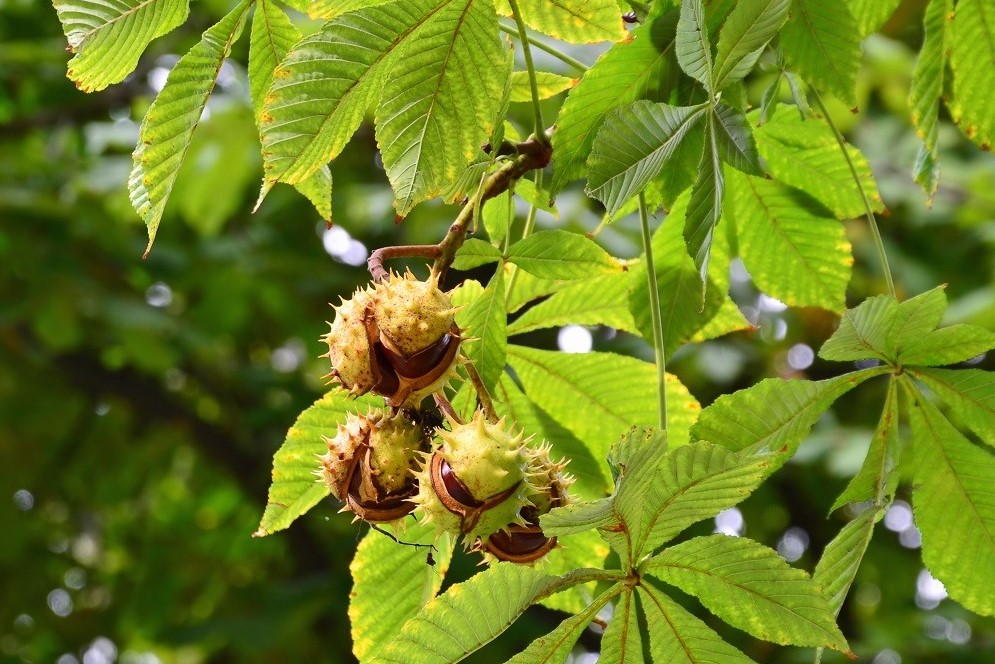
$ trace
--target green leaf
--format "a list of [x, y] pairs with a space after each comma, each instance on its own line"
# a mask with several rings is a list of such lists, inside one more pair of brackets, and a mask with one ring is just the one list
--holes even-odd
[[992, 479], [995, 475], [995, 456], [970, 442], [942, 416], [938, 410], [906, 382], [911, 399], [910, 418], [915, 459], [913, 494], [913, 506], [917, 525], [922, 533], [923, 561], [934, 576], [943, 582], [951, 598], [980, 615], [995, 616], [995, 598], [989, 590], [995, 586], [995, 566], [990, 565], [995, 556], [995, 494], [992, 490]]
[[694, 539], [670, 547], [643, 565], [646, 572], [697, 597], [705, 607], [728, 623], [759, 638], [776, 643], [815, 647], [827, 646], [845, 653], [850, 651], [846, 641], [836, 624], [833, 611], [820, 589], [803, 570], [790, 567], [775, 551], [745, 538], [714, 535]]
[[843, 314], [838, 328], [820, 349], [819, 356], [824, 359], [838, 361], [853, 361], [873, 358], [888, 362], [892, 355], [888, 349], [890, 329], [899, 316], [899, 303], [890, 295], [881, 295], [868, 298], [855, 308], [846, 310]]
[[395, 208], [400, 216], [406, 215], [416, 203], [441, 194], [473, 159], [494, 129], [499, 109], [495, 101], [502, 99], [509, 73], [504, 48], [499, 40], [497, 18], [489, 0], [449, 0], [432, 19], [415, 31], [393, 58], [376, 113], [377, 138], [386, 171], [395, 193]]
[[615, 605], [611, 620], [602, 638], [600, 655], [599, 659], [605, 662], [611, 662], [621, 664], [643, 664], [647, 661], [644, 654], [640, 627], [638, 603], [636, 593], [630, 589], [622, 594]]
[[492, 243], [501, 245], [505, 240], [514, 220], [515, 212], [514, 192], [509, 189], [494, 197], [487, 200], [480, 212], [483, 225]]
[[705, 106], [678, 107], [641, 100], [614, 110], [608, 114], [593, 144], [588, 164], [588, 180], [586, 192], [604, 204], [613, 218], [626, 202], [660, 174], [689, 130], [704, 117]]
[[[829, 125], [823, 120], [811, 117], [802, 119], [796, 109], [789, 106], [780, 106], [769, 120], [758, 127], [754, 135], [767, 168], [776, 180], [807, 193], [831, 210], [838, 219], [850, 219], [864, 215], [864, 204], [849, 167]], [[848, 145], [847, 150], [874, 211], [881, 212], [884, 207], [868, 162], [856, 147]]]
[[831, 92], [850, 105], [856, 105], [856, 79], [861, 63], [861, 34], [856, 21], [844, 2], [825, 2], [821, 0], [793, 0], [790, 16], [781, 32], [780, 46], [786, 60], [806, 81]]
[[680, 74], [673, 52], [677, 14], [671, 12], [655, 18], [629, 33], [631, 39], [616, 44], [602, 56], [586, 73], [568, 95], [556, 119], [556, 127], [551, 140], [555, 156], [553, 176], [550, 188], [551, 194], [558, 193], [568, 181], [584, 176], [584, 167], [597, 133], [607, 113], [617, 107], [645, 98], [660, 99], [668, 96]]
[[434, 545], [432, 552], [434, 565], [427, 564], [427, 549], [422, 547], [402, 546], [381, 532], [370, 530], [360, 543], [350, 566], [353, 584], [348, 611], [350, 621], [354, 655], [361, 662], [370, 661], [380, 649], [396, 636], [405, 622], [416, 614], [429, 601], [437, 595], [451, 560], [453, 542], [447, 533], [439, 537], [434, 525], [410, 524], [405, 529], [401, 538], [404, 542]]
[[285, 441], [275, 455], [268, 501], [258, 529], [252, 536], [261, 537], [286, 528], [298, 517], [305, 513], [330, 493], [327, 486], [318, 480], [316, 473], [319, 467], [317, 456], [327, 453], [327, 447], [321, 436], [334, 436], [338, 426], [350, 414], [382, 405], [382, 399], [366, 395], [353, 400], [344, 389], [336, 387], [302, 412], [288, 432]]
[[932, 331], [915, 343], [908, 346], [899, 353], [897, 360], [904, 365], [940, 366], [969, 360], [990, 350], [995, 347], [995, 333], [981, 327], [965, 324], [959, 324]]
[[349, 12], [374, 6], [386, 4], [395, 0], [292, 0], [301, 5], [294, 8], [307, 12], [310, 18], [328, 20]]
[[887, 372], [886, 367], [858, 371], [821, 381], [766, 379], [749, 388], [721, 397], [703, 411], [691, 431], [692, 440], [706, 440], [733, 450], [749, 454], [776, 455], [770, 471], [775, 470], [792, 455], [815, 423], [834, 401], [854, 387], [872, 377]]
[[813, 580], [822, 587], [834, 615], [838, 614], [858, 570], [871, 538], [875, 524], [884, 512], [884, 508], [868, 508], [844, 526], [833, 540], [826, 546], [813, 574]]
[[339, 16], [296, 44], [275, 71], [273, 83], [266, 98], [262, 118], [261, 138], [265, 175], [260, 200], [277, 181], [296, 183], [305, 179], [338, 155], [361, 123], [365, 113], [383, 89], [386, 64], [418, 28], [438, 17], [448, 5], [447, 0], [412, 0], [369, 7]]
[[[617, 41], [624, 38], [626, 34], [617, 3], [613, 0], [518, 0], [518, 6], [524, 22], [531, 28], [560, 40], [573, 43], [592, 43], [606, 41]], [[495, 5], [499, 13], [506, 16], [512, 16], [508, 0], [496, 0]]]
[[844, 491], [838, 496], [830, 510], [831, 512], [848, 503], [872, 500], [879, 505], [883, 505], [893, 497], [898, 483], [898, 474], [899, 442], [898, 438], [899, 412], [896, 383], [893, 379], [889, 384], [885, 402], [880, 419], [860, 470], [851, 480]]
[[622, 271], [621, 265], [594, 241], [583, 235], [562, 230], [539, 231], [513, 244], [508, 250], [507, 261], [540, 278], [560, 280], [587, 279], [597, 275]]
[[[712, 271], [702, 300], [701, 282], [693, 261], [686, 251], [682, 232], [685, 224], [685, 217], [689, 196], [686, 191], [676, 201], [653, 235], [652, 243], [664, 334], [665, 351], [668, 357], [681, 345], [691, 340], [708, 325], [728, 299], [727, 263], [728, 253], [724, 236], [720, 236], [713, 249], [718, 257], [715, 264], [718, 269]], [[647, 341], [651, 341], [653, 336], [645, 262], [641, 262], [629, 272], [630, 285], [629, 308], [640, 332]]]
[[740, 111], [718, 102], [714, 110], [714, 122], [717, 144], [722, 160], [742, 172], [751, 175], [761, 176], [765, 174], [765, 169], [761, 162], [757, 148], [750, 125], [745, 115]]
[[503, 257], [501, 251], [485, 241], [474, 238], [467, 238], [459, 249], [452, 264], [453, 268], [459, 270], [469, 270], [489, 263], [501, 261]]
[[577, 574], [560, 577], [547, 575], [527, 567], [506, 563], [499, 563], [461, 583], [453, 585], [443, 594], [430, 601], [421, 612], [406, 622], [397, 637], [379, 653], [374, 662], [396, 662], [400, 664], [440, 664], [458, 661], [492, 640], [506, 629], [528, 606], [544, 597], [586, 580]]
[[150, 107], [141, 125], [138, 144], [133, 155], [134, 164], [129, 179], [130, 202], [148, 227], [149, 240], [145, 253], [149, 251], [155, 238], [165, 206], [196, 127], [215, 84], [218, 73], [234, 42], [242, 32], [252, 0], [243, 0], [236, 8], [203, 34], [201, 41], [180, 59], [171, 71], [163, 88]]
[[712, 56], [702, 0], [682, 0], [680, 18], [677, 26], [675, 51], [679, 65], [687, 75], [701, 82], [709, 92], [717, 92], [712, 77]]
[[[624, 586], [616, 584], [588, 605], [583, 611], [564, 620], [551, 632], [533, 641], [525, 650], [508, 660], [506, 664], [562, 664], [567, 661], [578, 638], [606, 604], [621, 592]], [[625, 591], [624, 596], [628, 597], [631, 593]]]
[[885, 328], [886, 337], [884, 345], [886, 357], [893, 359], [902, 354], [907, 347], [919, 343], [922, 338], [928, 335], [940, 324], [947, 308], [947, 302], [944, 285], [911, 298], [899, 304], [894, 317]]
[[843, 312], [846, 305], [846, 289], [850, 279], [853, 259], [843, 226], [814, 200], [776, 180], [768, 180], [731, 172], [728, 179], [727, 217], [734, 224], [740, 256], [759, 289], [791, 306], [816, 306], [836, 312]]
[[[605, 458], [612, 442], [633, 425], [652, 425], [656, 423], [657, 374], [654, 365], [630, 357], [600, 352], [573, 354], [533, 349], [509, 344], [508, 356], [530, 399], [572, 432], [587, 445], [595, 458]], [[668, 399], [668, 423], [670, 444], [675, 447], [686, 443], [689, 429], [701, 407], [676, 377], [668, 374], [666, 386]]]
[[900, 4], [902, 0], [846, 0], [859, 28], [861, 36], [866, 36], [876, 31], [883, 26], [892, 15]]
[[625, 523], [634, 562], [675, 537], [694, 523], [713, 517], [720, 512], [741, 502], [755, 490], [768, 474], [769, 461], [748, 456], [741, 456], [722, 447], [699, 441], [662, 455], [659, 464], [645, 463], [634, 469], [620, 486], [615, 501], [616, 510]]
[[466, 339], [462, 344], [462, 351], [473, 363], [488, 391], [492, 392], [505, 367], [507, 343], [505, 303], [505, 291], [503, 271], [499, 269], [495, 274], [481, 296], [468, 306], [457, 313], [456, 320]]
[[[248, 69], [250, 92], [257, 124], [261, 123], [266, 94], [271, 86], [275, 69], [300, 38], [300, 33], [285, 13], [271, 0], [257, 0], [251, 30]], [[324, 166], [305, 179], [293, 186], [310, 201], [324, 220], [330, 222], [332, 217], [331, 201], [332, 179], [330, 168]]]
[[924, 189], [930, 202], [937, 191], [939, 177], [937, 144], [939, 129], [939, 118], [940, 100], [943, 94], [945, 73], [945, 57], [950, 47], [951, 35], [946, 18], [954, 12], [954, 0], [932, 0], [926, 7], [924, 22], [925, 35], [923, 45], [917, 58], [909, 99], [912, 121], [923, 143], [916, 158], [915, 179]]
[[[518, 311], [521, 307], [536, 299], [556, 292], [566, 282], [550, 279], [543, 279], [518, 269], [516, 278], [510, 288], [507, 297], [507, 312], [512, 313]], [[507, 275], [512, 266], [505, 263], [504, 268]]]
[[995, 373], [976, 369], [953, 370], [945, 369], [911, 369], [912, 374], [924, 383], [940, 397], [950, 408], [960, 421], [977, 434], [985, 443], [995, 446]]
[[614, 509], [614, 502], [612, 498], [603, 498], [598, 500], [575, 503], [553, 509], [548, 513], [541, 516], [540, 521], [544, 533], [557, 536], [574, 534], [608, 526], [617, 521], [617, 516]]
[[697, 176], [691, 191], [691, 196], [685, 221], [684, 238], [689, 252], [698, 270], [701, 281], [707, 284], [709, 253], [713, 240], [714, 230], [721, 218], [724, 180], [713, 115], [708, 115], [704, 148], [698, 168]]
[[636, 590], [646, 616], [651, 648], [651, 661], [672, 664], [752, 664], [752, 660], [730, 645], [703, 622], [650, 584], [642, 582]]
[[56, 10], [73, 57], [68, 64], [68, 76], [83, 92], [94, 92], [121, 81], [134, 70], [140, 57], [150, 42], [183, 24], [189, 14], [189, 0], [120, 0], [116, 2], [103, 2], [99, 0], [54, 0], [53, 5]]
[[629, 275], [625, 273], [615, 273], [592, 278], [584, 281], [575, 281], [558, 290], [546, 300], [530, 308], [508, 326], [508, 334], [512, 335], [569, 324], [590, 325], [604, 325], [628, 332], [636, 332], [636, 325], [626, 303], [630, 281]]
[[991, 92], [995, 86], [995, 8], [989, 0], [959, 0], [956, 4], [956, 10], [951, 27], [949, 62], [953, 77], [952, 94], [948, 104], [953, 119], [965, 135], [986, 151], [991, 150], [995, 135], [995, 116], [991, 108]]
[[[540, 99], [548, 99], [570, 89], [577, 83], [576, 79], [545, 71], [536, 71], [537, 87]], [[511, 75], [511, 90], [510, 101], [523, 103], [532, 101], [531, 86], [527, 71], [514, 71]]]
[[767, 44], [779, 31], [787, 19], [791, 0], [748, 0], [737, 2], [730, 13], [719, 35], [713, 73], [716, 93], [731, 83], [743, 79], [753, 68]]

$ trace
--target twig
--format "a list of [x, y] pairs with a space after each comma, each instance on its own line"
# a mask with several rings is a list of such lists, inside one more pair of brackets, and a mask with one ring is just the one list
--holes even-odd
[[478, 397], [478, 401], [486, 419], [491, 423], [495, 423], [499, 419], [495, 410], [489, 393], [481, 377], [472, 363], [467, 363], [465, 366], [471, 383], [474, 387]]
[[439, 254], [439, 245], [414, 245], [406, 246], [402, 245], [384, 247], [374, 250], [368, 260], [368, 269], [374, 281], [379, 283], [388, 277], [388, 273], [383, 266], [384, 260], [406, 257], [421, 257], [435, 259]]

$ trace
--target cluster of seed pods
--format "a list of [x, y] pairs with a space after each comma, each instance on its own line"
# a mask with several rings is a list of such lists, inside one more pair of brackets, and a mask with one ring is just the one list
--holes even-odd
[[465, 424], [448, 415], [445, 422], [418, 408], [426, 397], [441, 391], [456, 372], [461, 337], [449, 295], [440, 290], [435, 275], [421, 282], [408, 273], [360, 290], [338, 307], [329, 333], [324, 336], [332, 366], [331, 376], [355, 396], [373, 391], [385, 398], [386, 408], [348, 416], [334, 436], [324, 438], [329, 452], [321, 457], [319, 473], [335, 496], [360, 518], [373, 523], [395, 523], [412, 512], [441, 532], [462, 536], [465, 546], [499, 560], [530, 564], [554, 549], [556, 540], [541, 533], [539, 516], [567, 502], [570, 479], [563, 471], [565, 464], [552, 462], [547, 445], [532, 446], [522, 433], [513, 433], [504, 420], [490, 423], [480, 410]]

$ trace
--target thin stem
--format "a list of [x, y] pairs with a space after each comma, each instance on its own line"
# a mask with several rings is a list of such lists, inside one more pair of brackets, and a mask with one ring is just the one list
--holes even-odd
[[[528, 43], [542, 50], [581, 72], [585, 72], [589, 67], [581, 62], [539, 39], [527, 34], [523, 37]], [[509, 26], [499, 22], [499, 29], [504, 32], [522, 38], [521, 34], [517, 28]]]
[[664, 341], [664, 334], [659, 297], [658, 287], [652, 250], [652, 238], [649, 226], [649, 217], [644, 195], [640, 193], [638, 199], [640, 220], [647, 273], [647, 280], [653, 331], [653, 339], [658, 375], [658, 408], [659, 426], [661, 430], [666, 431], [667, 426], [666, 367], [666, 357]]
[[[534, 203], [530, 208], [525, 221], [522, 234], [522, 239], [529, 237], [534, 229], [537, 211], [537, 207]], [[512, 265], [510, 270], [509, 279], [506, 291], [506, 304], [510, 302], [514, 286], [518, 275], [519, 269], [517, 265]], [[541, 190], [543, 179], [543, 173], [541, 169], [537, 169], [534, 177], [536, 196], [541, 195]]]
[[489, 393], [480, 375], [472, 362], [466, 362], [465, 367], [471, 383], [476, 391], [479, 403], [485, 417], [490, 423], [496, 423], [499, 419], [495, 410]]
[[403, 257], [411, 257], [434, 258], [438, 257], [440, 250], [438, 245], [403, 245], [399, 246], [388, 246], [377, 249], [372, 252], [368, 261], [368, 269], [374, 281], [379, 283], [388, 277], [388, 273], [383, 266], [383, 261]]
[[890, 295], [897, 300], [897, 294], [893, 278], [882, 237], [867, 195], [858, 173], [846, 147], [846, 141], [830, 116], [818, 90], [811, 88], [817, 106], [831, 128], [838, 144], [844, 156], [862, 199], [866, 218], [868, 222], [888, 288]]
[[545, 128], [539, 95], [534, 63], [532, 57], [525, 24], [520, 13], [516, 0], [508, 0], [510, 8], [516, 23], [530, 84], [535, 126], [534, 130], [537, 140], [541, 143], [548, 140], [545, 134]]

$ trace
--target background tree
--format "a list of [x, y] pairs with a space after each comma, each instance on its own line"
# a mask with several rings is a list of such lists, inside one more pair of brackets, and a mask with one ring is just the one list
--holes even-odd
[[[0, 610], [0, 649], [7, 658], [36, 661], [114, 653], [122, 659], [270, 661], [275, 658], [348, 661], [347, 567], [359, 535], [327, 500], [279, 537], [252, 540], [269, 481], [270, 459], [295, 416], [323, 392], [324, 363], [316, 359], [328, 303], [368, 279], [362, 264], [372, 247], [436, 242], [447, 231], [456, 207], [421, 204], [398, 226], [368, 123], [333, 163], [336, 226], [328, 231], [312, 208], [288, 187], [274, 187], [256, 215], [250, 216], [262, 167], [247, 72], [248, 39], [234, 43], [175, 183], [154, 251], [141, 263], [145, 243], [125, 189], [140, 120], [170, 67], [232, 8], [232, 2], [196, 2], [183, 26], [154, 41], [125, 82], [84, 97], [64, 78], [67, 56], [54, 9], [34, 3], [6, 2], [0, 9], [0, 127], [3, 288], [0, 447], [6, 545], [0, 552], [6, 598]], [[889, 215], [879, 216], [901, 299], [947, 282], [946, 324], [964, 322], [995, 328], [990, 232], [995, 164], [942, 115], [935, 135], [944, 174], [929, 209], [912, 177], [919, 143], [910, 125], [909, 82], [922, 41], [923, 3], [904, 2], [889, 17], [853, 12], [874, 34], [867, 38], [852, 100], [835, 88], [855, 81], [814, 80], [826, 93], [827, 114], [867, 156]], [[995, 649], [992, 623], [946, 600], [923, 566], [907, 502], [896, 502], [872, 541], [839, 620], [854, 652], [889, 662], [887, 648], [912, 661], [974, 661]], [[777, 549], [796, 566], [811, 570], [846, 519], [825, 514], [862, 461], [885, 398], [884, 387], [873, 383], [840, 399], [789, 463], [745, 502], [693, 531], [736, 530]], [[836, 377], [843, 366], [813, 356], [835, 326], [836, 316], [816, 308], [784, 308], [734, 268], [730, 292], [756, 329], [681, 348], [668, 364], [702, 404], [768, 376]], [[603, 209], [573, 187], [557, 194], [557, 217], [538, 211], [537, 227], [592, 232], [615, 256], [636, 257], [641, 253], [639, 220], [632, 214], [602, 228]], [[652, 359], [652, 346], [606, 326], [534, 329], [515, 341], [538, 347], [570, 347], [571, 340]], [[888, 290], [864, 221], [845, 223], [856, 261], [849, 291], [851, 305]], [[810, 653], [753, 640], [696, 609], [721, 635], [758, 661], [797, 661]], [[556, 624], [562, 615], [535, 608], [537, 621], [515, 625], [511, 637], [480, 656], [482, 661], [505, 659]], [[778, 64], [764, 62], [745, 88], [746, 100], [760, 108]], [[534, 108], [516, 100], [509, 116], [524, 137], [531, 131]], [[536, 50], [539, 67], [573, 78], [578, 71]], [[590, 64], [604, 47], [562, 46], [574, 58]], [[563, 94], [542, 103], [544, 117], [555, 118]], [[943, 17], [944, 3], [933, 1], [925, 24]], [[910, 477], [904, 477], [897, 498], [908, 501]], [[455, 577], [470, 576], [472, 563], [462, 560]], [[291, 12], [304, 33], [318, 27]], [[512, 230], [518, 233], [528, 214], [522, 207]], [[597, 650], [597, 637], [587, 634], [581, 644]], [[920, 179], [929, 185], [931, 169], [919, 168]], [[791, 102], [791, 78], [780, 92]], [[966, 57], [955, 41], [950, 57]], [[973, 364], [991, 370], [990, 357]]]

